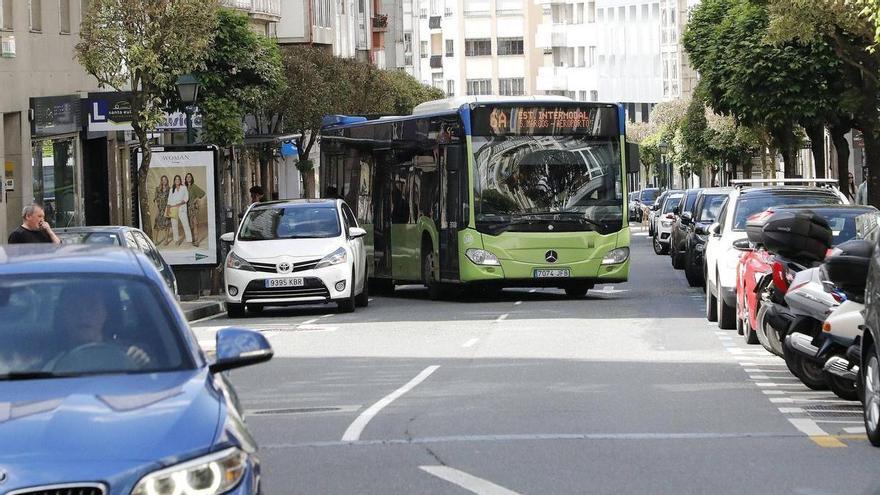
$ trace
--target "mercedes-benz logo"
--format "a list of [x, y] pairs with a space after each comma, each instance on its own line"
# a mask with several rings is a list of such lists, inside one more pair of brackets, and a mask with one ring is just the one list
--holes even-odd
[[552, 250], [549, 250], [545, 255], [545, 260], [550, 263], [555, 263], [558, 259], [558, 255], [556, 251]]
[[551, 224], [550, 223], [547, 227], [549, 231], [553, 231], [554, 230], [554, 226]]
[[6, 482], [8, 477], [7, 472], [1, 469], [0, 470], [0, 484], [2, 484]]
[[290, 263], [286, 262], [282, 262], [277, 265], [277, 271], [280, 273], [290, 273], [292, 269], [292, 265]]

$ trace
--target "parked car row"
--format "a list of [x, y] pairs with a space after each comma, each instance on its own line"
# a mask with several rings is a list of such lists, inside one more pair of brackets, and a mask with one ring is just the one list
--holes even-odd
[[[794, 180], [782, 185], [767, 185], [768, 181], [735, 181], [732, 188], [665, 192], [651, 208], [655, 222], [648, 226], [656, 254], [669, 254], [674, 269], [683, 269], [690, 286], [703, 285], [706, 293], [706, 318], [722, 329], [736, 329], [748, 344], [759, 344], [784, 359], [790, 371], [808, 387], [818, 390], [829, 389], [842, 399], [863, 401], [865, 426], [871, 443], [880, 447], [880, 311], [880, 251], [878, 247], [880, 211], [871, 206], [850, 205], [831, 180]], [[671, 198], [678, 203], [670, 209], [667, 203]]]

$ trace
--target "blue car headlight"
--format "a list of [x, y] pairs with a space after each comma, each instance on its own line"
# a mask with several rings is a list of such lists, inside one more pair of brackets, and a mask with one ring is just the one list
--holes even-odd
[[139, 481], [132, 492], [132, 495], [217, 495], [225, 493], [235, 487], [244, 476], [247, 464], [247, 454], [236, 448], [230, 448], [225, 450], [201, 457], [148, 474]]

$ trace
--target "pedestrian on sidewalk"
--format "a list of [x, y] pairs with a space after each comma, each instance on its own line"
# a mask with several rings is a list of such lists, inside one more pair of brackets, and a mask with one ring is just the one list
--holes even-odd
[[42, 207], [33, 203], [23, 208], [22, 213], [23, 223], [8, 236], [8, 244], [45, 243], [61, 244], [61, 240], [54, 232], [45, 220], [45, 213]]

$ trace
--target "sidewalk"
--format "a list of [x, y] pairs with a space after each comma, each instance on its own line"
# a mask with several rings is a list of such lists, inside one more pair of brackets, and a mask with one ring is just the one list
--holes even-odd
[[193, 301], [181, 301], [180, 304], [188, 321], [192, 321], [201, 319], [216, 315], [225, 311], [225, 305], [222, 296], [212, 296], [208, 297], [203, 297]]

